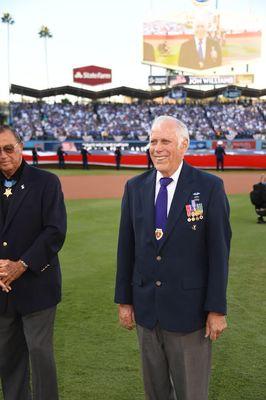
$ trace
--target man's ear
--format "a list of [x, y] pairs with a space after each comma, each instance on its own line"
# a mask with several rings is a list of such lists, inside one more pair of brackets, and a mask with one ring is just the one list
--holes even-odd
[[187, 149], [188, 147], [188, 140], [187, 139], [183, 139], [179, 147], [181, 149]]

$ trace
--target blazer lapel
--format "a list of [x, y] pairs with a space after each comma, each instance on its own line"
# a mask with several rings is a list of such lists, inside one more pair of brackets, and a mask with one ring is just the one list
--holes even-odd
[[0, 197], [0, 230], [2, 233], [4, 225], [2, 210], [2, 200]]
[[[14, 191], [13, 196], [13, 198], [8, 210], [5, 223], [3, 228], [3, 232], [5, 231], [14, 217], [22, 202], [29, 190], [30, 186], [26, 182], [27, 180], [23, 171], [21, 178], [17, 184]], [[25, 164], [24, 169], [27, 172], [28, 167]]]
[[194, 181], [193, 172], [192, 168], [184, 162], [178, 181], [174, 195], [171, 205], [168, 217], [167, 222], [165, 237], [159, 245], [159, 250], [163, 246], [175, 226], [178, 222], [178, 220], [182, 212], [191, 192], [193, 189], [193, 185]]
[[147, 233], [147, 239], [148, 241], [152, 241], [155, 246], [156, 246], [156, 241], [154, 232], [155, 228], [155, 209], [154, 204], [155, 194], [156, 172], [156, 170], [155, 170], [151, 172], [151, 174], [147, 177], [146, 181], [142, 187], [142, 196], [144, 215], [144, 222], [146, 227]]

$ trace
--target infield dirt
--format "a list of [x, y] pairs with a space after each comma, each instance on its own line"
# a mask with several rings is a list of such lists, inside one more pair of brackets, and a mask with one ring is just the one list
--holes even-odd
[[[99, 198], [121, 198], [123, 193], [125, 182], [133, 176], [131, 175], [109, 175], [87, 176], [76, 176], [61, 176], [60, 178], [62, 185], [64, 194], [66, 199], [76, 199]], [[227, 194], [247, 194], [251, 191], [254, 184], [258, 182], [262, 173], [261, 171], [253, 172], [247, 172], [241, 171], [239, 172], [219, 172], [221, 173], [213, 172], [213, 173], [221, 177], [224, 181], [225, 189]]]

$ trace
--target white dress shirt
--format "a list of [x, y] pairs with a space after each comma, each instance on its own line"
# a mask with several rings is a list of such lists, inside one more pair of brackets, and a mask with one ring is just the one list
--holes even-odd
[[[173, 180], [167, 187], [168, 196], [167, 209], [167, 216], [168, 216], [171, 205], [175, 191], [176, 187], [180, 174], [183, 165], [183, 161], [182, 161], [178, 168], [170, 178], [174, 179]], [[160, 179], [164, 176], [158, 171], [157, 170], [156, 178], [155, 197], [155, 204], [161, 186], [160, 183]]]
[[[201, 43], [203, 58], [204, 60], [206, 57], [206, 37], [202, 39], [201, 38]], [[199, 54], [199, 39], [196, 37], [194, 37], [195, 42], [197, 51]]]

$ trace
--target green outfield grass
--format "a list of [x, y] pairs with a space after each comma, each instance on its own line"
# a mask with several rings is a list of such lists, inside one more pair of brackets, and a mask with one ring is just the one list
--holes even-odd
[[[120, 170], [110, 167], [91, 167], [90, 169], [86, 170], [79, 168], [59, 169], [55, 168], [47, 169], [49, 171], [59, 176], [81, 176], [85, 175], [89, 176], [100, 175], [136, 175], [147, 171], [147, 169], [131, 168], [123, 168], [123, 166]], [[240, 170], [228, 169], [224, 171], [223, 170], [222, 174], [227, 173], [225, 174], [235, 173], [237, 172], [239, 174], [249, 172], [259, 177], [263, 171], [261, 170], [248, 170], [242, 169]], [[213, 169], [211, 170], [204, 170], [207, 172], [217, 172]]]
[[[61, 257], [64, 287], [64, 298], [58, 309], [55, 333], [55, 341], [61, 400], [145, 400], [140, 375], [139, 355], [135, 332], [129, 332], [118, 327], [116, 308], [113, 301], [116, 249], [120, 207], [120, 200], [80, 200], [67, 202], [68, 214], [68, 236]], [[228, 296], [229, 304], [228, 329], [214, 345], [213, 369], [209, 400], [265, 400], [265, 320], [265, 276], [266, 272], [265, 251], [266, 225], [256, 225], [256, 216], [247, 196], [241, 195], [230, 196], [233, 236]]]
[[114, 169], [116, 168], [110, 167], [91, 167], [90, 169], [86, 170], [79, 168], [60, 169], [56, 168], [46, 169], [49, 171], [59, 176], [81, 176], [85, 175], [89, 176], [100, 175], [134, 175], [142, 173], [147, 170], [143, 169], [136, 169], [122, 168], [119, 170]]

